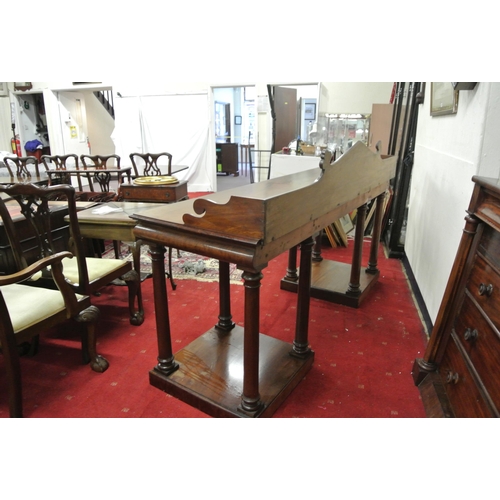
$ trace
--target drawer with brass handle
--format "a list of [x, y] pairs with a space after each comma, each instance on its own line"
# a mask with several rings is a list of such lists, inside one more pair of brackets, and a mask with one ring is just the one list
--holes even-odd
[[469, 297], [466, 297], [462, 306], [460, 313], [456, 319], [454, 328], [457, 338], [484, 384], [490, 396], [496, 407], [500, 409], [500, 386], [493, 375], [499, 371], [500, 355], [500, 342], [499, 333], [488, 321]]
[[492, 417], [491, 412], [475, 383], [460, 352], [455, 344], [453, 338], [450, 338], [439, 370], [440, 376], [451, 406], [456, 416], [464, 415], [472, 411], [479, 417]]
[[470, 294], [487, 315], [493, 324], [500, 329], [500, 311], [498, 305], [498, 298], [500, 298], [500, 276], [495, 269], [490, 266], [482, 257], [476, 256], [475, 262], [467, 284], [467, 289]]

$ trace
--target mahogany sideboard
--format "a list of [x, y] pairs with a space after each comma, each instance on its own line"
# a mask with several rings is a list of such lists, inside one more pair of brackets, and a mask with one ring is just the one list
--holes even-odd
[[497, 180], [476, 176], [472, 179], [475, 184], [458, 250], [441, 305], [423, 358], [416, 359], [413, 368], [413, 378], [420, 391], [427, 417], [500, 417], [500, 382], [498, 376], [500, 368], [500, 185]]
[[[395, 173], [396, 162], [393, 158], [384, 160], [360, 142], [340, 159], [331, 164], [331, 152], [325, 151], [318, 168], [153, 209], [131, 216], [138, 221], [133, 233], [151, 248], [158, 347], [158, 363], [150, 372], [150, 384], [215, 417], [270, 417], [313, 366], [314, 354], [308, 339], [311, 258], [314, 241], [312, 236], [330, 223], [385, 191]], [[173, 247], [218, 259], [220, 264], [219, 289], [220, 314], [216, 325], [177, 353], [173, 354], [164, 269], [165, 247]], [[270, 260], [297, 245], [301, 248], [295, 335], [292, 342], [283, 342], [259, 331], [259, 289], [263, 270]], [[230, 302], [229, 267], [230, 261], [243, 271], [242, 277], [245, 291], [244, 328], [240, 327], [232, 321]], [[364, 168], [367, 161], [373, 168]]]

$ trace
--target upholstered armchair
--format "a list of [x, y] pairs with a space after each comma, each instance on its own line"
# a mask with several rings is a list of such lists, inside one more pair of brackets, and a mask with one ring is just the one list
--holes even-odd
[[[38, 337], [44, 331], [71, 318], [86, 327], [82, 339], [82, 351], [84, 363], [89, 363], [93, 371], [104, 372], [108, 367], [108, 361], [96, 353], [96, 340], [95, 325], [99, 315], [98, 309], [90, 304], [89, 297], [75, 293], [64, 277], [62, 261], [73, 258], [69, 252], [60, 252], [41, 259], [13, 274], [0, 276], [0, 315], [2, 319], [0, 323], [0, 348], [5, 360], [10, 417], [23, 417], [21, 374], [21, 364], [18, 349], [19, 345]], [[47, 289], [31, 286], [27, 284], [38, 277], [48, 267], [58, 289]], [[0, 212], [5, 225], [6, 210], [2, 200], [0, 200]]]

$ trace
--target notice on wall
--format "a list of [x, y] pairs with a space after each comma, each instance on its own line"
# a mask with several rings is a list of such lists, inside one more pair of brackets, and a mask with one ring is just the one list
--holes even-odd
[[260, 95], [259, 97], [258, 95], [257, 105], [258, 113], [267, 113], [270, 109], [269, 100], [267, 95]]

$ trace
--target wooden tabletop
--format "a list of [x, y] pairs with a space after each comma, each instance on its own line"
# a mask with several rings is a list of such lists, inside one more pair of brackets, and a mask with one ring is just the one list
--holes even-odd
[[[178, 173], [188, 169], [190, 167], [186, 165], [172, 165], [171, 168], [171, 173], [170, 175], [174, 175]], [[168, 167], [165, 165], [158, 165], [158, 169], [159, 167], [161, 174], [159, 175], [169, 175], [168, 173]], [[133, 178], [142, 177], [147, 176], [143, 173], [136, 176], [134, 173]]]
[[155, 207], [160, 204], [140, 202], [110, 202], [108, 203], [102, 203], [86, 210], [79, 211], [77, 214], [81, 235], [88, 238], [120, 240], [123, 241], [135, 241], [133, 230], [138, 221], [131, 218], [130, 216]]
[[100, 203], [90, 208], [79, 211], [77, 215], [80, 223], [100, 225], [110, 225], [108, 224], [135, 226], [138, 222], [129, 216], [147, 210], [153, 209], [161, 206], [162, 204], [139, 202], [109, 202], [107, 203]]
[[113, 173], [124, 173], [128, 174], [132, 170], [132, 166], [125, 166], [120, 168], [116, 167], [100, 168], [90, 167], [84, 168], [58, 169], [48, 169], [47, 172], [48, 176], [55, 174], [61, 175], [62, 174], [74, 174], [101, 173], [106, 173], [104, 172]]
[[46, 173], [42, 173], [39, 175], [24, 176], [20, 176], [0, 175], [0, 184], [7, 184], [28, 183], [38, 184], [41, 183], [48, 183], [48, 176]]

